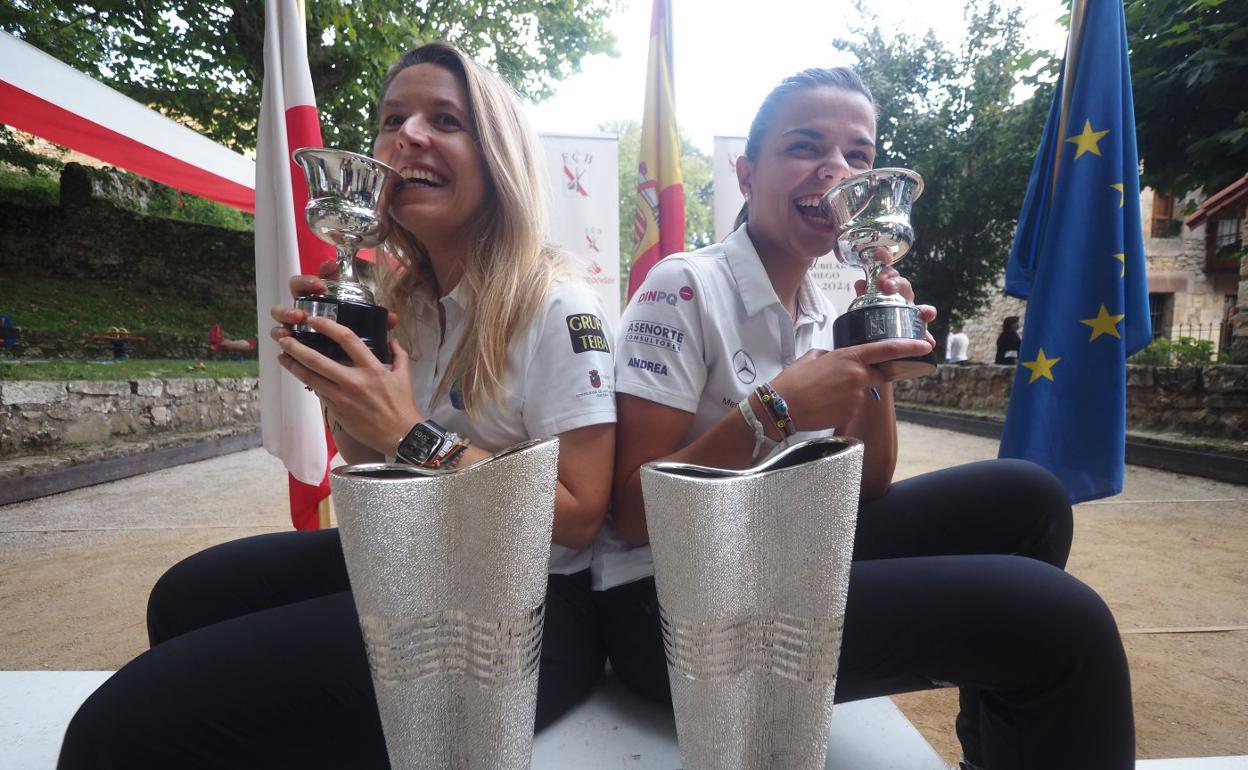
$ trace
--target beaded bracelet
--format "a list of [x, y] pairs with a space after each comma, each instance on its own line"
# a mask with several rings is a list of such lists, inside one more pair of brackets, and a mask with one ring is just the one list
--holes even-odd
[[439, 467], [444, 468], [452, 468], [456, 467], [462, 458], [471, 442], [468, 437], [461, 437], [458, 442], [441, 462]]
[[752, 452], [752, 459], [758, 459], [761, 451], [764, 446], [770, 449], [780, 443], [766, 435], [764, 426], [756, 414], [750, 402], [747, 394], [746, 398], [742, 399], [738, 405], [738, 409], [748, 425], [753, 431], [756, 442]]
[[778, 394], [768, 381], [757, 387], [755, 391], [760, 401], [770, 412], [774, 422], [787, 438], [792, 436], [795, 431], [786, 401]]

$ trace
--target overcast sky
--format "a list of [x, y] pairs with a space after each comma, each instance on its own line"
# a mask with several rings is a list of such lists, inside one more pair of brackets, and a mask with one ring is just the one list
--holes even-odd
[[[677, 120], [699, 148], [710, 154], [714, 135], [743, 136], [762, 97], [784, 77], [809, 67], [852, 64], [832, 48], [831, 41], [846, 34], [843, 19], [852, 18], [851, 0], [673, 0], [674, 64]], [[608, 23], [617, 38], [618, 58], [601, 55], [585, 58], [581, 72], [558, 85], [555, 96], [528, 109], [537, 130], [546, 133], [594, 134], [599, 123], [642, 118], [652, 0], [622, 0], [623, 9]], [[930, 28], [948, 44], [956, 44], [963, 35], [963, 0], [865, 0], [868, 10], [879, 15], [884, 23], [894, 25], [898, 35], [920, 37]], [[1064, 49], [1067, 31], [1056, 22], [1064, 12], [1063, 0], [1002, 0], [1004, 4], [1017, 3], [1023, 7], [1033, 47], [1054, 52]], [[720, 98], [730, 83], [736, 95], [731, 101]]]

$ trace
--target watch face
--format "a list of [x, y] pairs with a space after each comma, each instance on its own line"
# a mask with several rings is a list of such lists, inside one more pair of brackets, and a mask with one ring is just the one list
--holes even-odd
[[417, 464], [424, 463], [434, 457], [445, 439], [445, 434], [439, 432], [437, 424], [418, 423], [407, 435], [398, 447], [397, 455], [405, 461]]

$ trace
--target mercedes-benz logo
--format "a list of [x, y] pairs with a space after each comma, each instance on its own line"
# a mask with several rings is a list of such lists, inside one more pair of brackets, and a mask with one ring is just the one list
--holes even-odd
[[745, 384], [750, 384], [755, 381], [757, 375], [755, 363], [750, 355], [742, 349], [735, 352], [732, 361], [734, 371], [738, 379]]

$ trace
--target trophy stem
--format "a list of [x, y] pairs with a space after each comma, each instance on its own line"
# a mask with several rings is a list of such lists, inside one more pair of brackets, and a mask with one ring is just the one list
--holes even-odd
[[339, 274], [338, 281], [342, 282], [359, 283], [358, 279], [356, 275], [354, 258], [356, 247], [352, 246], [336, 245], [336, 258]]
[[881, 294], [878, 284], [878, 277], [885, 265], [878, 262], [871, 262], [863, 266], [866, 277], [866, 285], [863, 297], [868, 297], [872, 298], [880, 296]]

